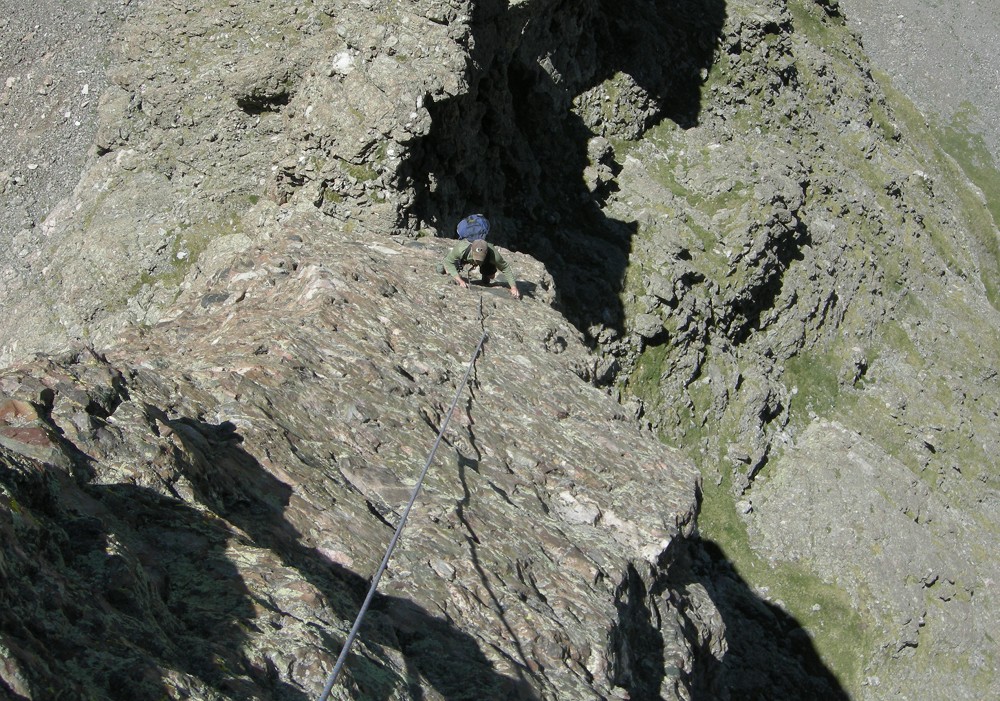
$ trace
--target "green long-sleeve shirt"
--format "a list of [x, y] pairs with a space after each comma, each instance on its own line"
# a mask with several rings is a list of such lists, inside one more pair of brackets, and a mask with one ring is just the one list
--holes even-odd
[[[472, 245], [467, 242], [460, 242], [451, 249], [443, 261], [443, 265], [447, 273], [453, 277], [458, 276], [460, 268], [472, 261], [467, 256]], [[505, 280], [512, 289], [516, 284], [512, 268], [492, 244], [487, 244], [488, 252], [486, 260], [482, 264], [485, 269], [491, 266], [503, 274]]]

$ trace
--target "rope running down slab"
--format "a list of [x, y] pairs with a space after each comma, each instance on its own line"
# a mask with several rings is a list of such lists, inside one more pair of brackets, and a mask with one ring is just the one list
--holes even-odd
[[488, 336], [488, 332], [485, 329], [469, 362], [467, 369], [450, 408], [443, 421], [432, 448], [408, 503], [404, 510], [382, 561], [372, 580], [370, 588], [333, 669], [318, 701], [327, 701], [343, 667], [370, 604], [373, 599], [378, 584], [398, 541], [409, 514], [418, 496], [427, 473], [468, 380], [477, 359]]

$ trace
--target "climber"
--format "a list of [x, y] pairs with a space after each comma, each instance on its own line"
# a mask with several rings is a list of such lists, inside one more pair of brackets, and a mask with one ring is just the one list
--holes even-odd
[[483, 284], [490, 285], [498, 271], [502, 272], [505, 280], [509, 286], [511, 295], [516, 299], [520, 299], [520, 294], [511, 267], [494, 246], [481, 239], [468, 243], [463, 241], [452, 248], [438, 267], [438, 272], [450, 274], [461, 287], [468, 288], [468, 283], [460, 273], [460, 269], [466, 265], [479, 268]]

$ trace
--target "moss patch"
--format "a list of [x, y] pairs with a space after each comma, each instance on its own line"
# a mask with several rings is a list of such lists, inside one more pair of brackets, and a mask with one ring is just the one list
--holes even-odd
[[815, 353], [804, 352], [789, 360], [785, 366], [785, 383], [795, 389], [789, 412], [793, 426], [804, 429], [811, 421], [810, 414], [821, 415], [828, 415], [832, 414], [841, 396], [838, 372], [840, 365], [840, 358], [835, 352]]
[[980, 246], [979, 261], [982, 268], [980, 276], [992, 305], [1000, 310], [1000, 241], [997, 234], [996, 222], [1000, 222], [1000, 174], [982, 137], [971, 130], [970, 122], [974, 113], [972, 107], [965, 104], [950, 122], [939, 127], [940, 139], [943, 148], [961, 167], [967, 177], [982, 191], [985, 203], [974, 193], [963, 187], [957, 189], [961, 205], [970, 229]]
[[143, 271], [136, 280], [126, 295], [126, 299], [133, 297], [145, 286], [161, 286], [168, 289], [177, 288], [183, 281], [193, 266], [214, 239], [240, 231], [239, 225], [233, 223], [238, 221], [229, 217], [201, 222], [188, 227], [182, 227], [169, 231], [166, 236], [169, 240], [169, 257], [165, 264], [150, 270]]
[[647, 346], [640, 356], [634, 371], [625, 385], [630, 393], [656, 405], [659, 401], [660, 394], [659, 388], [664, 362], [669, 349], [667, 344], [652, 346]]

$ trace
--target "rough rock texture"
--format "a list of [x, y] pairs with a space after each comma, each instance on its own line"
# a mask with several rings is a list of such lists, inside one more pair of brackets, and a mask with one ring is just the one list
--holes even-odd
[[962, 113], [973, 131], [983, 134], [995, 162], [1000, 159], [1000, 66], [993, 58], [1000, 40], [1000, 7], [993, 3], [972, 0], [943, 4], [904, 0], [891, 3], [872, 3], [861, 0], [839, 0], [851, 25], [862, 35], [866, 49], [875, 63], [888, 73], [896, 85], [910, 96], [927, 114], [951, 119]]
[[[39, 283], [38, 251], [48, 246], [48, 234], [40, 225], [51, 210], [72, 193], [84, 167], [94, 156], [93, 138], [97, 129], [99, 101], [108, 84], [107, 67], [113, 53], [112, 39], [131, 5], [131, 0], [110, 3], [97, 0], [69, 3], [52, 0], [14, 0], [6, 4], [0, 25], [0, 143], [5, 144], [0, 159], [0, 308], [4, 317], [23, 327], [21, 320], [31, 320], [33, 315], [21, 316], [13, 311], [18, 304], [27, 301], [41, 318], [54, 321], [42, 305], [29, 301], [45, 293]], [[27, 353], [40, 347], [14, 339], [5, 341], [0, 356], [5, 362], [27, 344]]]
[[[827, 654], [843, 655], [851, 644], [862, 649], [851, 691], [862, 698], [995, 697], [995, 653], [987, 629], [996, 621], [998, 605], [991, 589], [998, 512], [997, 391], [997, 230], [984, 198], [939, 150], [918, 114], [864, 71], [864, 56], [831, 4], [789, 5], [759, 13], [729, 10], [715, 78], [709, 78], [707, 105], [694, 128], [659, 125], [629, 154], [617, 179], [621, 194], [606, 210], [639, 221], [624, 299], [633, 306], [618, 356], [632, 370], [628, 386], [646, 398], [645, 414], [657, 430], [698, 458], [708, 479], [731, 491], [750, 530], [750, 549], [785, 575], [783, 590], [766, 596], [797, 599], [796, 617], [819, 613], [813, 630]], [[849, 594], [862, 621], [849, 624], [858, 634], [850, 644], [831, 641], [814, 592], [831, 583]], [[947, 584], [937, 595], [923, 570], [929, 567]], [[823, 427], [833, 422], [850, 438], [832, 441]], [[820, 581], [792, 583], [805, 572]]]
[[[492, 334], [406, 541], [391, 568], [341, 694], [353, 698], [988, 698], [997, 694], [992, 555], [1000, 516], [997, 345], [1000, 259], [993, 213], [903, 95], [878, 82], [835, 0], [419, 2], [204, 2], [132, 7], [114, 47], [90, 158], [75, 188], [17, 246], [17, 264], [4, 269], [0, 353], [5, 364], [1, 416], [4, 556], [3, 690], [14, 698], [45, 698], [50, 689], [85, 697], [308, 698], [319, 689], [482, 328]], [[488, 213], [530, 299], [519, 305], [499, 289], [466, 294], [432, 271], [459, 216], [473, 209]], [[707, 476], [697, 539], [697, 478], [679, 450]], [[36, 192], [8, 178], [6, 194]]]
[[[446, 236], [467, 208], [489, 209], [496, 223], [494, 240], [528, 249], [549, 266], [575, 308], [569, 311], [579, 327], [617, 323], [623, 314], [616, 296], [627, 261], [621, 250], [630, 228], [580, 204], [604, 197], [617, 166], [606, 138], [634, 137], [655, 120], [669, 115], [690, 123], [698, 107], [698, 83], [709, 65], [723, 16], [721, 4], [682, 3], [675, 7], [637, 1], [629, 14], [592, 0], [571, 10], [547, 0], [515, 4], [488, 2], [465, 7], [428, 0], [401, 8], [385, 3], [310, 3], [291, 9], [266, 2], [148, 6], [122, 29], [121, 58], [110, 70], [111, 84], [101, 95], [101, 122], [96, 135], [97, 162], [41, 226], [42, 245], [30, 249], [7, 289], [21, 299], [0, 339], [0, 351], [7, 360], [74, 342], [108, 343], [125, 324], [155, 322], [207, 245], [230, 233], [257, 235], [250, 206], [260, 199], [312, 203], [335, 221], [378, 234], [430, 226]], [[37, 276], [46, 276], [45, 290], [35, 290]], [[590, 267], [586, 279], [574, 271]], [[646, 44], [654, 54], [635, 50]]]
[[[373, 241], [336, 234], [319, 214], [286, 221], [282, 237], [190, 298], [175, 318], [127, 336], [102, 357], [86, 351], [4, 372], [1, 437], [5, 550], [2, 687], [16, 698], [176, 698], [312, 698], [318, 694], [406, 502], [484, 328], [490, 333], [365, 625], [344, 685], [363, 698], [408, 698], [420, 684], [428, 698], [625, 698], [629, 689], [680, 699], [690, 693], [694, 644], [724, 649], [716, 613], [701, 585], [670, 581], [672, 564], [693, 526], [697, 481], [692, 466], [637, 427], [606, 394], [581, 380], [593, 361], [576, 331], [546, 305], [550, 280], [539, 265], [513, 255], [528, 296], [519, 304], [499, 289], [478, 287], [467, 293], [430, 271], [447, 246], [441, 241]], [[642, 643], [652, 635], [659, 641], [659, 662]]]
[[[833, 622], [819, 614], [813, 630], [827, 655], [861, 647], [851, 691], [861, 698], [996, 695], [995, 652], [985, 629], [997, 619], [998, 605], [991, 588], [998, 511], [996, 367], [1000, 356], [993, 331], [997, 326], [997, 229], [983, 197], [942, 153], [918, 114], [866, 72], [864, 55], [832, 4], [788, 4], [757, 13], [729, 9], [719, 61], [698, 126], [684, 130], [664, 123], [630, 152], [617, 179], [621, 194], [606, 209], [640, 223], [630, 263], [631, 332], [618, 356], [627, 367], [638, 347], [628, 386], [647, 399], [646, 416], [661, 433], [699, 458], [707, 478], [732, 492], [750, 531], [750, 549], [785, 575], [783, 591], [766, 596], [797, 599], [796, 617], [820, 612], [815, 591], [833, 582], [863, 615], [851, 644], [823, 638]], [[957, 591], [934, 592], [923, 568], [938, 566]], [[833, 422], [848, 438], [832, 442], [823, 427]], [[814, 584], [792, 582], [805, 572], [820, 577]], [[872, 486], [872, 470], [895, 488]], [[860, 466], [856, 445], [867, 446]]]
[[132, 0], [121, 2], [86, 0], [69, 4], [47, 0], [12, 0], [5, 4], [4, 18], [0, 19], [0, 104], [0, 141], [6, 145], [0, 163], [0, 192], [4, 206], [0, 212], [0, 230], [17, 239], [14, 254], [38, 246], [36, 227], [59, 201], [71, 193], [92, 146], [97, 120], [99, 98], [109, 82], [105, 71], [111, 57], [111, 39], [129, 9]]
[[[1000, 581], [1000, 567], [994, 558], [983, 556], [1000, 546], [996, 533], [981, 528], [982, 518], [992, 518], [996, 502], [984, 509], [958, 510], [898, 460], [856, 432], [819, 420], [802, 435], [797, 448], [784, 454], [773, 478], [753, 493], [759, 539], [770, 553], [782, 553], [783, 558], [808, 560], [825, 577], [841, 586], [884, 630], [884, 648], [879, 651], [879, 665], [870, 667], [866, 683], [882, 698], [912, 696], [913, 666], [923, 670], [925, 688], [952, 688], [952, 698], [973, 699], [995, 696], [1000, 689], [995, 680], [980, 689], [970, 686], [969, 679], [990, 677], [994, 653], [968, 646], [969, 639], [988, 640], [1000, 621], [1000, 608], [992, 582]], [[849, 563], [838, 554], [852, 552]]]

